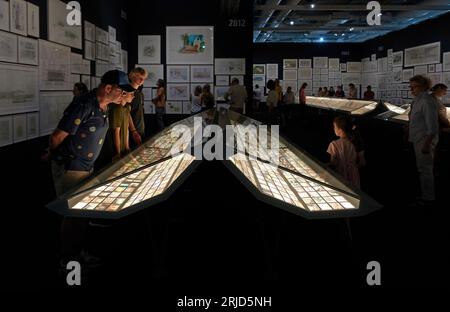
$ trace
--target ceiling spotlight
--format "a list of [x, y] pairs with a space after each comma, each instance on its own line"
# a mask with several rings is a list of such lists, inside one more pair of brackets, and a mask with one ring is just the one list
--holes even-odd
[[348, 30], [353, 31], [355, 29], [352, 27]]
[[336, 33], [333, 35], [338, 36], [338, 34]]
[[311, 4], [310, 6], [313, 10], [315, 8], [315, 4]]
[[290, 21], [290, 25], [294, 25], [294, 21]]
[[343, 34], [342, 32], [341, 36], [345, 36], [344, 32]]
[[322, 42], [324, 41], [324, 38], [322, 37], [320, 37], [319, 41]]

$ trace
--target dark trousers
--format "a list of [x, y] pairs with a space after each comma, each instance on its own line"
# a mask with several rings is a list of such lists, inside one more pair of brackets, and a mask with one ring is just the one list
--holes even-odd
[[155, 110], [156, 115], [156, 119], [157, 127], [158, 131], [162, 131], [164, 128], [164, 122], [163, 118], [165, 114], [165, 108], [163, 107], [156, 107]]

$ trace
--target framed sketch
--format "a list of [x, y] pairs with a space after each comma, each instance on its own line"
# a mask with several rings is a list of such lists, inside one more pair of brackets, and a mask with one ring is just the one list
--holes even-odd
[[81, 74], [86, 75], [91, 75], [91, 62], [88, 60], [83, 59], [82, 61], [81, 70]]
[[184, 101], [182, 102], [183, 104], [182, 113], [185, 114], [191, 114], [192, 103], [189, 101]]
[[215, 74], [218, 75], [245, 75], [245, 58], [216, 58], [215, 61]]
[[443, 79], [442, 73], [430, 73], [429, 75], [428, 73], [428, 77], [431, 81], [432, 85], [433, 86], [439, 83], [442, 83], [442, 77]]
[[3, 116], [5, 117], [0, 117], [0, 147], [1, 147], [12, 144], [13, 142], [13, 120], [12, 116]]
[[22, 0], [10, 0], [9, 10], [10, 30], [11, 32], [26, 36], [27, 34], [27, 5], [26, 1]]
[[108, 45], [100, 43], [101, 42], [96, 42], [96, 49], [95, 47], [96, 55], [96, 59], [97, 59], [110, 62], [109, 61], [110, 57], [110, 50]]
[[229, 86], [230, 84], [230, 77], [227, 75], [217, 75], [216, 78], [216, 85], [219, 86]]
[[253, 75], [265, 75], [266, 73], [266, 68], [265, 64], [253, 64]]
[[153, 102], [149, 101], [144, 101], [144, 114], [155, 114], [155, 104], [154, 106]]
[[18, 40], [16, 35], [9, 33], [1, 31], [0, 32], [0, 61], [5, 62], [9, 62], [16, 63], [18, 59], [17, 42]]
[[99, 60], [98, 59], [95, 63], [95, 73], [97, 77], [101, 77], [102, 76], [109, 70], [110, 70], [110, 66], [108, 62], [103, 61]]
[[328, 68], [328, 57], [314, 57], [313, 60], [313, 67], [316, 68]]
[[403, 72], [402, 67], [394, 67], [393, 70], [393, 82], [395, 83], [399, 83], [403, 82]]
[[110, 26], [108, 26], [109, 42], [114, 42], [112, 43], [116, 42], [116, 29], [114, 27]]
[[429, 65], [428, 66], [428, 71], [429, 73], [433, 73], [436, 72], [436, 64], [431, 64]]
[[9, 3], [8, 1], [0, 0], [0, 30], [10, 31], [9, 30]]
[[73, 98], [73, 95], [71, 91], [65, 92], [41, 92], [40, 95], [40, 136], [48, 135], [53, 132], [62, 116], [63, 116], [64, 111], [71, 102]]
[[39, 18], [39, 7], [29, 2], [27, 2], [27, 31], [28, 35], [34, 37], [38, 38], [40, 37]]
[[412, 68], [408, 69], [403, 69], [403, 82], [409, 82], [409, 79], [413, 77], [414, 75], [414, 69]]
[[87, 75], [81, 75], [81, 82], [85, 84], [87, 86], [88, 90], [91, 90], [91, 76]]
[[446, 71], [450, 71], [450, 52], [446, 52], [444, 53], [443, 54], [443, 58], [442, 65], [443, 69], [441, 70]]
[[306, 68], [299, 68], [298, 71], [298, 80], [312, 80], [312, 68], [308, 68], [304, 67]]
[[128, 72], [128, 52], [126, 50], [122, 50], [121, 56], [122, 68], [125, 72]]
[[24, 141], [27, 139], [27, 115], [25, 114], [21, 114], [17, 115], [14, 115], [13, 120], [13, 125], [14, 129], [13, 134], [13, 142], [16, 143]]
[[294, 69], [298, 68], [298, 60], [296, 59], [283, 59], [283, 68], [286, 69]]
[[20, 36], [18, 38], [18, 59], [19, 63], [33, 65], [38, 65], [38, 41], [35, 39], [28, 38]]
[[254, 88], [257, 84], [260, 87], [265, 87], [266, 82], [265, 79], [265, 75], [253, 75], [253, 86]]
[[71, 57], [70, 61], [71, 67], [71, 73], [80, 74], [82, 74], [83, 70], [82, 68], [83, 66], [83, 59], [81, 54], [73, 53], [71, 53]]
[[228, 86], [216, 86], [214, 92], [216, 101], [224, 101], [225, 99], [225, 94], [228, 92], [229, 88]]
[[288, 87], [291, 87], [292, 93], [293, 91], [295, 95], [296, 94], [298, 90], [298, 85], [297, 81], [289, 80], [284, 80], [283, 83], [283, 90], [286, 91]]
[[74, 84], [80, 82], [80, 75], [76, 74], [71, 74], [71, 84], [73, 88]]
[[183, 108], [182, 101], [168, 101], [166, 104], [166, 114], [182, 114], [183, 112]]
[[71, 49], [67, 47], [54, 43], [40, 39], [39, 40], [39, 72], [40, 90], [71, 90], [70, 81], [71, 67], [70, 65]]
[[59, 0], [47, 0], [48, 12], [47, 18], [48, 24], [48, 40], [75, 48], [82, 49], [82, 27], [77, 25], [71, 26], [67, 23], [67, 15], [68, 11], [66, 8], [67, 4]]
[[21, 113], [39, 110], [38, 79], [38, 68], [34, 66], [0, 63], [0, 94], [2, 95], [0, 98], [0, 115]]
[[347, 63], [341, 63], [340, 66], [340, 71], [342, 72], [346, 72], [347, 70]]
[[237, 75], [233, 75], [231, 76], [230, 77], [230, 84], [233, 80], [234, 79], [238, 79], [239, 83], [239, 85], [244, 85], [244, 76], [240, 75], [236, 76]]
[[158, 35], [139, 35], [138, 38], [138, 62], [141, 64], [161, 64], [161, 37]]
[[84, 23], [84, 39], [90, 42], [95, 42], [96, 33], [96, 29], [95, 25], [85, 20]]
[[440, 64], [435, 64], [435, 72], [442, 72], [443, 67], [442, 64], [443, 63], [438, 63]]
[[170, 101], [186, 101], [190, 100], [190, 85], [188, 84], [167, 84], [167, 100]]
[[95, 46], [96, 46], [95, 43], [89, 41], [85, 41], [84, 50], [84, 58], [90, 60], [95, 60], [96, 55]]
[[147, 65], [139, 64], [135, 66], [137, 67], [141, 67], [147, 70], [148, 74], [147, 78], [144, 82], [144, 87], [146, 87], [155, 88], [158, 80], [161, 79], [165, 80], [164, 79], [164, 65]]
[[415, 66], [414, 69], [414, 75], [424, 75], [426, 76], [428, 72], [428, 70], [427, 65], [422, 65], [420, 66]]
[[285, 69], [283, 72], [283, 80], [297, 80], [297, 69]]
[[267, 64], [266, 67], [266, 77], [269, 79], [278, 79], [278, 64]]
[[211, 65], [194, 65], [190, 67], [191, 78], [191, 82], [204, 82], [213, 83], [214, 81], [214, 75], [213, 70], [214, 72], [214, 67]]
[[429, 64], [440, 63], [440, 57], [441, 45], [440, 41], [436, 42], [411, 48], [405, 49], [404, 54], [404, 66], [407, 67], [421, 65], [425, 65]]
[[311, 68], [312, 66], [312, 60], [310, 59], [299, 59], [298, 62], [298, 67], [301, 68]]
[[170, 83], [188, 83], [190, 80], [190, 69], [188, 65], [167, 65], [167, 70], [166, 68], [167, 73], [166, 78], [167, 76], [167, 82]]
[[358, 73], [362, 72], [361, 71], [361, 62], [347, 62], [347, 72]]
[[361, 83], [361, 74], [359, 73], [354, 73], [356, 72], [348, 73], [348, 72], [342, 74], [342, 85], [343, 83], [344, 87], [348, 87], [349, 84], [352, 83], [356, 85], [360, 85]]
[[39, 135], [39, 113], [37, 112], [33, 112], [35, 113], [28, 113], [27, 116], [27, 137], [28, 139], [32, 139], [38, 137]]
[[100, 27], [96, 27], [96, 31], [95, 36], [96, 42], [99, 42], [104, 44], [108, 44], [109, 42], [109, 36], [108, 32], [107, 32], [101, 28]]
[[393, 67], [403, 67], [403, 51], [393, 52]]
[[340, 69], [340, 59], [338, 58], [330, 58], [328, 67], [329, 71], [339, 71]]
[[213, 64], [214, 60], [214, 26], [189, 26], [187, 27], [166, 27], [166, 64]]
[[448, 86], [450, 85], [450, 72], [443, 72], [442, 75], [442, 83], [443, 83]]

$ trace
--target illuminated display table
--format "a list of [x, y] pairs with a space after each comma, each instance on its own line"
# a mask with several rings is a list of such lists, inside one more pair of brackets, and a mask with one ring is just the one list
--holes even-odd
[[[284, 138], [279, 138], [278, 164], [272, 161], [270, 150], [258, 150], [250, 143], [252, 139], [258, 139], [254, 133], [245, 131], [251, 127], [263, 126], [260, 122], [231, 111], [223, 109], [207, 111], [174, 124], [152, 138], [121, 160], [114, 163], [82, 184], [48, 205], [49, 208], [63, 215], [97, 218], [119, 218], [148, 207], [167, 199], [201, 161], [196, 159], [191, 152], [191, 147], [202, 146], [208, 139], [201, 137], [199, 145], [194, 139], [190, 144], [185, 142], [181, 146], [181, 152], [172, 156], [171, 150], [174, 145], [179, 143], [180, 136], [173, 135], [172, 131], [177, 124], [187, 126], [191, 131], [191, 140], [199, 130], [203, 131], [206, 126], [213, 125], [217, 128], [224, 130], [229, 126], [234, 126], [234, 140], [222, 142], [226, 150], [232, 150], [229, 158], [222, 158], [224, 163], [248, 188], [259, 200], [307, 218], [328, 218], [360, 216], [380, 208], [379, 204], [360, 191], [352, 189], [328, 169], [321, 165], [310, 156], [290, 144]], [[200, 127], [195, 127], [194, 117], [203, 117]], [[237, 142], [244, 142], [243, 148]], [[268, 141], [270, 147], [271, 139], [269, 134]]]
[[385, 102], [384, 105], [386, 108], [388, 110], [376, 116], [376, 118], [381, 119], [386, 121], [390, 121], [400, 123], [406, 124], [409, 120], [410, 104], [406, 104], [401, 106], [398, 106]]
[[306, 96], [306, 105], [309, 106], [322, 109], [337, 111], [353, 115], [364, 115], [373, 111], [376, 109], [379, 103], [377, 101], [355, 100], [346, 99], [342, 98], [336, 98], [320, 97]]

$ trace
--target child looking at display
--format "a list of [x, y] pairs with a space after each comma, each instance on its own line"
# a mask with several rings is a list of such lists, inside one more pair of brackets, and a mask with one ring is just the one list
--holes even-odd
[[330, 155], [330, 165], [335, 170], [346, 180], [353, 186], [360, 187], [360, 177], [358, 168], [359, 162], [358, 154], [354, 143], [353, 142], [353, 130], [351, 122], [346, 118], [341, 116], [335, 118], [333, 123], [334, 127], [334, 132], [339, 139], [331, 142], [326, 152]]

